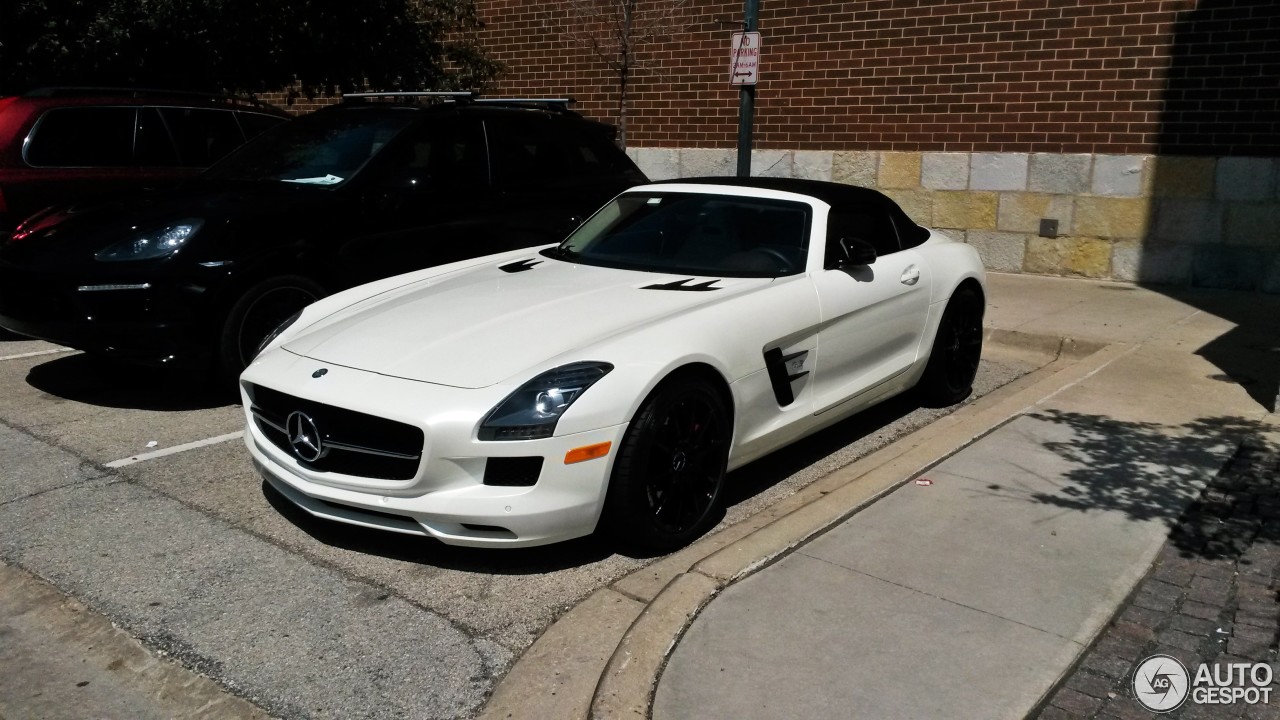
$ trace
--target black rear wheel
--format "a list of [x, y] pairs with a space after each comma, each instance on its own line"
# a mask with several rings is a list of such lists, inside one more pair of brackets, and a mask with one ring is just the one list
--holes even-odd
[[619, 541], [646, 550], [666, 552], [683, 547], [704, 532], [715, 520], [725, 473], [732, 429], [729, 414], [721, 395], [706, 383], [693, 378], [675, 378], [664, 383], [646, 400], [625, 435], [612, 474], [602, 523]]
[[983, 335], [982, 322], [984, 305], [979, 293], [969, 287], [961, 287], [953, 295], [944, 311], [926, 368], [917, 388], [921, 403], [931, 407], [943, 407], [960, 402], [970, 395], [981, 357]]

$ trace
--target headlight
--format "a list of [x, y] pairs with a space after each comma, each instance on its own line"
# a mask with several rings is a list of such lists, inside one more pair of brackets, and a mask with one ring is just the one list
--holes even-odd
[[95, 254], [95, 258], [100, 261], [131, 261], [161, 258], [172, 254], [184, 245], [187, 241], [202, 226], [202, 220], [191, 219], [168, 225], [152, 231], [141, 233], [130, 239], [116, 243]]
[[278, 337], [301, 317], [303, 311], [301, 309], [283, 321], [260, 342], [254, 354], [254, 360]]
[[479, 431], [479, 440], [524, 440], [551, 437], [560, 417], [583, 392], [613, 369], [612, 364], [600, 362], [578, 362], [558, 367], [538, 375], [509, 396], [485, 417]]

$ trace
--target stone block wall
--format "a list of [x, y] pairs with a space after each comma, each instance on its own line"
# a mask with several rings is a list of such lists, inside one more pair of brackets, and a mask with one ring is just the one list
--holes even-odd
[[[917, 223], [940, 229], [976, 247], [990, 270], [1251, 290], [1280, 293], [1280, 158], [1031, 153], [756, 150], [752, 160], [753, 175], [828, 180], [877, 188], [895, 199]], [[737, 167], [734, 150], [703, 148], [631, 148], [628, 152], [651, 179], [733, 175]], [[1056, 232], [1041, 232], [1042, 220], [1056, 221]]]

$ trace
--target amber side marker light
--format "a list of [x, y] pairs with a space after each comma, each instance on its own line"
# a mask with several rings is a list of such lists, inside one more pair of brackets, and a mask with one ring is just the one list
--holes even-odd
[[603, 457], [607, 455], [612, 445], [611, 441], [604, 442], [573, 449], [567, 452], [564, 459], [564, 464], [572, 464]]

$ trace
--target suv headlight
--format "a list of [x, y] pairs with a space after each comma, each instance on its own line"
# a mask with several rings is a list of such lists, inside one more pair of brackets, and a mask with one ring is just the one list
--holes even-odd
[[613, 369], [612, 364], [601, 362], [576, 362], [549, 370], [532, 379], [506, 398], [486, 416], [480, 427], [479, 440], [525, 440], [551, 437], [560, 417], [583, 392]]
[[108, 262], [145, 260], [165, 257], [172, 254], [182, 247], [196, 232], [202, 225], [202, 221], [197, 219], [188, 219], [147, 232], [140, 233], [129, 239], [111, 245], [95, 254], [95, 259]]

